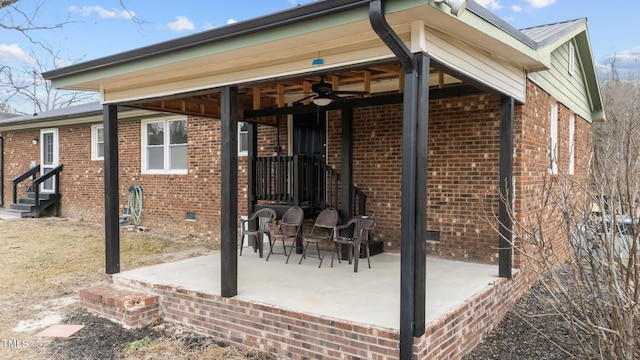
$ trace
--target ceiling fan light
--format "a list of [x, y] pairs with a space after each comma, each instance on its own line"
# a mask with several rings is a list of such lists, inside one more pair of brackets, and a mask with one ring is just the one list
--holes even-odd
[[313, 103], [318, 106], [326, 106], [330, 104], [333, 100], [330, 98], [318, 96], [312, 100]]

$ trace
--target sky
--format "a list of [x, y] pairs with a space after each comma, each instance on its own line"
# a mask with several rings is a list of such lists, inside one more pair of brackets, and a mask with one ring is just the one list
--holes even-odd
[[[0, 30], [0, 66], [10, 66], [15, 69], [24, 69], [35, 66], [34, 55], [39, 58], [46, 70], [78, 62], [82, 62], [180, 37], [310, 3], [316, 0], [161, 0], [20, 0], [14, 5], [27, 14], [32, 14], [38, 6], [34, 22], [38, 25], [49, 25], [66, 22], [62, 28], [30, 32], [30, 38], [15, 31]], [[586, 18], [595, 62], [601, 68], [611, 64], [614, 57], [617, 70], [640, 71], [640, 7], [639, 0], [475, 0], [480, 4], [518, 29], [582, 18]], [[61, 60], [56, 63], [48, 62], [51, 57], [42, 55], [32, 41], [44, 42], [54, 49]], [[9, 104], [19, 112], [27, 112], [31, 105], [19, 98], [13, 98]], [[0, 14], [0, 25], [8, 21], [6, 9], [1, 9]], [[5, 90], [0, 83], [0, 103]]]

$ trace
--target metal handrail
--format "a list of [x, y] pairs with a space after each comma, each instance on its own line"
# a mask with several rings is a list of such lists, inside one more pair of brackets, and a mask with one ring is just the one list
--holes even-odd
[[16, 177], [12, 180], [13, 186], [13, 203], [17, 205], [17, 186], [23, 181], [31, 177], [34, 181], [36, 177], [36, 176], [40, 171], [40, 167], [41, 166], [37, 165], [26, 172]]
[[59, 216], [59, 193], [60, 195], [59, 186], [59, 175], [64, 165], [59, 165], [47, 173], [42, 175], [32, 181], [32, 188], [34, 192], [35, 198], [35, 208], [34, 206], [35, 217], [38, 218], [40, 213], [40, 199], [39, 195], [40, 191], [38, 186], [45, 181], [55, 176], [54, 187], [55, 200], [53, 200], [57, 202], [56, 208], [56, 212], [55, 216]]

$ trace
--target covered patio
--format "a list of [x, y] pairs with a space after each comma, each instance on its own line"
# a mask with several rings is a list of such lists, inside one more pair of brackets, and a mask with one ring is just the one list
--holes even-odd
[[[247, 250], [239, 259], [238, 294], [232, 298], [221, 297], [221, 255], [218, 251], [209, 255], [121, 272], [112, 276], [113, 287], [130, 289], [157, 296], [160, 317], [165, 321], [174, 322], [238, 346], [251, 347], [293, 358], [338, 358], [342, 356], [372, 359], [394, 359], [399, 357], [400, 277], [400, 255], [387, 253], [373, 256], [371, 270], [366, 265], [366, 258], [357, 274], [353, 270], [353, 266], [344, 261], [331, 267], [330, 261], [318, 268], [318, 259], [309, 258], [299, 264], [295, 260], [286, 265], [283, 256], [275, 256], [268, 261]], [[438, 358], [469, 351], [496, 325], [495, 318], [488, 313], [506, 312], [522, 283], [497, 277], [495, 266], [444, 260], [427, 257], [426, 286], [429, 290], [426, 301], [426, 335], [414, 347], [415, 354]], [[292, 260], [300, 259], [298, 254]], [[90, 302], [89, 296], [83, 302]]]
[[[157, 294], [162, 317], [243, 346], [255, 346], [293, 357], [408, 359], [417, 358], [452, 358], [469, 351], [502, 317], [511, 303], [521, 295], [522, 281], [512, 281], [513, 258], [510, 211], [513, 207], [514, 109], [525, 100], [526, 78], [523, 69], [533, 70], [545, 68], [528, 40], [505, 24], [473, 2], [463, 17], [453, 16], [441, 2], [401, 1], [328, 0], [297, 8], [290, 11], [213, 30], [209, 32], [45, 73], [57, 87], [100, 91], [104, 105], [104, 133], [106, 273], [112, 274], [114, 284], [142, 288]], [[249, 254], [238, 258], [238, 121], [248, 122], [248, 156], [258, 156], [258, 128], [279, 126], [278, 117], [320, 112], [318, 106], [302, 99], [328, 95], [314, 89], [328, 73], [332, 76], [330, 93], [356, 89], [365, 97], [337, 97], [324, 110], [338, 111], [333, 126], [340, 128], [339, 146], [332, 149], [339, 157], [343, 184], [351, 184], [354, 177], [354, 110], [390, 105], [402, 120], [391, 145], [399, 147], [388, 160], [398, 165], [393, 191], [383, 191], [379, 204], [397, 210], [397, 219], [384, 219], [394, 223], [392, 241], [400, 253], [374, 256], [371, 270], [362, 262], [358, 274], [342, 263], [331, 270], [328, 264], [319, 269], [312, 258], [299, 265], [276, 258], [267, 262]], [[220, 120], [219, 236], [221, 252], [210, 257], [120, 273], [119, 228], [120, 198], [118, 105]], [[431, 259], [426, 263], [427, 173], [430, 103], [450, 99], [487, 94], [493, 110], [474, 125], [495, 124], [492, 138], [490, 180], [491, 195], [484, 200], [496, 214], [501, 234], [481, 234], [475, 227], [470, 248], [482, 241], [492, 242], [483, 251], [495, 259], [496, 265], [482, 265]], [[341, 212], [348, 220], [354, 207], [351, 186], [341, 186]], [[252, 210], [257, 197], [251, 184], [255, 169], [248, 166], [247, 207]], [[194, 146], [212, 147], [211, 135]], [[380, 131], [369, 137], [372, 143], [390, 131]], [[381, 173], [364, 173], [363, 179], [382, 178]], [[366, 113], [372, 120], [366, 123], [389, 123]], [[458, 185], [458, 177], [449, 186]]]

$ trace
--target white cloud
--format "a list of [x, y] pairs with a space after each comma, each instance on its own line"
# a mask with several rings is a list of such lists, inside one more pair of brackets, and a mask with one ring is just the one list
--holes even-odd
[[517, 13], [523, 11], [523, 8], [521, 6], [517, 5], [513, 5], [512, 7], [512, 11]]
[[612, 66], [622, 79], [632, 76], [635, 80], [640, 77], [640, 46], [628, 50], [625, 50], [618, 54], [605, 56], [596, 64], [597, 68], [598, 74], [601, 79], [604, 79], [611, 75]]
[[4, 62], [16, 61], [25, 63], [30, 64], [36, 64], [33, 58], [17, 44], [0, 44], [0, 59]]
[[179, 32], [187, 30], [193, 30], [195, 27], [192, 21], [187, 18], [189, 17], [183, 16], [176, 16], [174, 22], [167, 23], [167, 28], [173, 31]]
[[232, 18], [228, 19], [227, 22], [228, 26], [229, 24], [233, 24], [237, 22], [238, 21]]
[[556, 0], [526, 0], [526, 1], [531, 7], [536, 8], [543, 8], [552, 5], [556, 3]]
[[476, 0], [477, 3], [485, 8], [494, 10], [501, 9], [502, 7], [499, 0]]
[[69, 11], [73, 13], [78, 13], [82, 16], [88, 17], [96, 13], [100, 18], [107, 19], [113, 19], [115, 18], [130, 19], [135, 16], [135, 12], [131, 11], [127, 11], [120, 9], [116, 9], [108, 10], [100, 6], [86, 6], [80, 7], [74, 6], [70, 6]]

